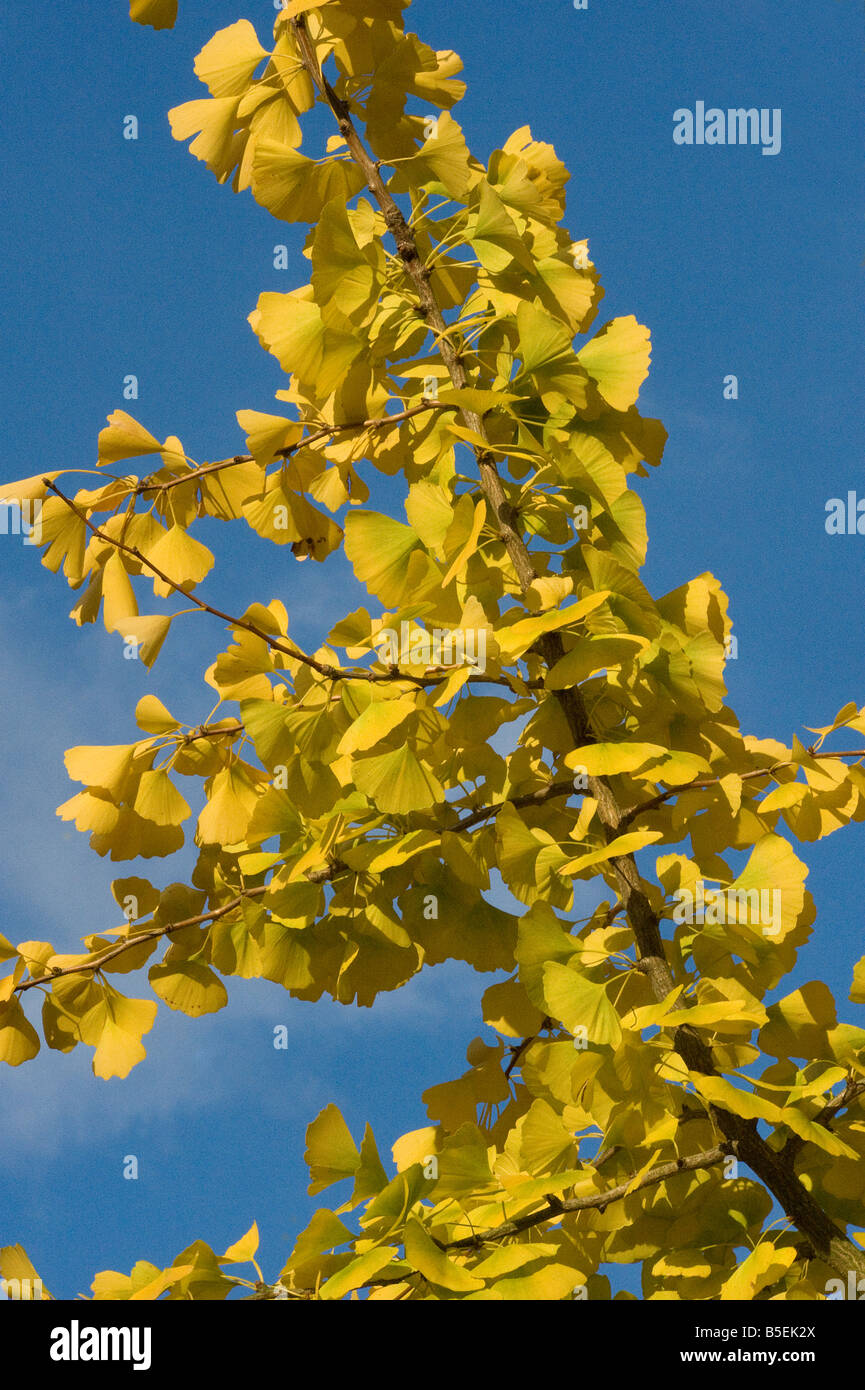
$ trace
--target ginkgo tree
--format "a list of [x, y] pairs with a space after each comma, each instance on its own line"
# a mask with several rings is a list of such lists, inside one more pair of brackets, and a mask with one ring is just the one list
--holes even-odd
[[[145, 692], [126, 745], [70, 748], [65, 765], [78, 790], [58, 810], [114, 862], [171, 857], [191, 836], [198, 851], [191, 881], [161, 887], [136, 873], [113, 882], [119, 924], [93, 932], [74, 955], [41, 941], [0, 942], [0, 1059], [16, 1067], [48, 1048], [91, 1047], [97, 1077], [125, 1077], [141, 1060], [160, 1002], [195, 1017], [224, 1007], [226, 976], [275, 980], [295, 998], [365, 1005], [446, 959], [502, 976], [483, 993], [483, 1021], [499, 1040], [470, 1042], [467, 1072], [424, 1093], [429, 1126], [401, 1137], [384, 1163], [369, 1127], [359, 1144], [333, 1104], [310, 1123], [306, 1156], [313, 1195], [351, 1179], [342, 1204], [317, 1210], [282, 1272], [258, 1270], [256, 1226], [221, 1256], [196, 1239], [164, 1270], [148, 1262], [95, 1275], [96, 1299], [342, 1299], [610, 1299], [604, 1265], [640, 1264], [645, 1299], [819, 1299], [864, 1270], [865, 1030], [842, 1020], [824, 982], [779, 990], [818, 922], [795, 842], [810, 843], [865, 815], [865, 720], [855, 702], [790, 746], [744, 734], [723, 697], [730, 624], [726, 594], [707, 572], [654, 599], [639, 578], [648, 538], [635, 482], [660, 463], [667, 433], [636, 406], [650, 364], [650, 333], [631, 316], [595, 324], [603, 292], [587, 246], [564, 228], [566, 171], [552, 148], [521, 127], [484, 163], [470, 152], [452, 110], [464, 92], [457, 54], [433, 49], [403, 26], [407, 0], [295, 0], [276, 14], [272, 42], [243, 18], [216, 33], [194, 60], [207, 93], [170, 111], [172, 133], [217, 177], [287, 223], [307, 224], [308, 282], [289, 293], [262, 293], [249, 323], [286, 374], [279, 413], [238, 410], [246, 451], [201, 463], [120, 409], [110, 416], [83, 487], [69, 468], [5, 485], [1, 496], [38, 510], [42, 562], [80, 594], [71, 615], [80, 626], [99, 620], [150, 667], [193, 611], [211, 614], [215, 643], [200, 724], [186, 725]], [[370, 598], [304, 651], [293, 638], [286, 606], [266, 593], [244, 613], [223, 613], [204, 597], [215, 557], [194, 533], [201, 517], [233, 522], [322, 566], [341, 549]], [[177, 0], [131, 0], [131, 18], [163, 30], [175, 23]], [[301, 153], [304, 117], [317, 107], [332, 124], [325, 144]], [[0, 1256], [6, 1278], [37, 1276], [18, 1244]], [[852, 969], [851, 1002], [865, 1004], [865, 960]], [[604, 898], [587, 918], [577, 908], [593, 880]]]

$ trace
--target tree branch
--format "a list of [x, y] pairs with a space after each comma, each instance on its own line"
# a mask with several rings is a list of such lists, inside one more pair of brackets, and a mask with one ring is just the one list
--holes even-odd
[[[813, 1118], [813, 1122], [822, 1126], [831, 1131], [831, 1121], [845, 1108], [865, 1093], [865, 1080], [856, 1081], [850, 1076], [842, 1094], [834, 1100], [826, 1104], [820, 1112]], [[808, 1140], [792, 1132], [781, 1150], [782, 1157], [791, 1165]]]
[[[457, 406], [437, 401], [426, 400], [401, 412], [356, 422], [324, 427], [304, 437], [294, 444], [276, 451], [275, 458], [289, 459], [295, 452], [341, 433], [389, 428], [429, 411], [446, 410], [457, 411]], [[126, 496], [144, 495], [155, 492], [163, 493], [203, 477], [242, 464], [256, 461], [252, 454], [238, 455], [193, 469], [187, 473], [160, 483], [145, 479]]]
[[13, 993], [22, 993], [37, 986], [51, 984], [60, 977], [100, 970], [110, 961], [149, 941], [170, 935], [185, 928], [219, 920], [235, 909], [246, 899], [260, 896], [266, 892], [268, 885], [247, 889], [228, 903], [213, 911], [138, 933], [109, 948], [93, 960], [87, 960], [61, 968], [55, 968], [45, 975], [27, 980], [15, 986]]
[[[330, 107], [342, 135], [383, 215], [419, 300], [418, 311], [425, 320], [455, 388], [465, 388], [468, 379], [431, 286], [431, 271], [423, 262], [411, 229], [381, 177], [378, 164], [368, 153], [351, 118], [348, 104], [336, 97], [322, 73], [302, 15], [289, 20], [303, 64], [325, 103]], [[791, 1175], [757, 1132], [756, 1124], [712, 1105], [711, 1113], [728, 1142], [738, 1144], [741, 1156], [774, 1193], [788, 1215], [832, 1267], [845, 1274], [851, 1267], [865, 1274], [865, 1253], [845, 1236], [795, 1177]], [[619, 881], [621, 896], [635, 940], [639, 960], [656, 1000], [662, 1001], [675, 986], [665, 951], [659, 919], [650, 902], [633, 855], [619, 855], [609, 861]], [[526, 543], [514, 525], [515, 514], [502, 484], [491, 449], [475, 446], [481, 486], [497, 522], [499, 533], [524, 593], [537, 577]], [[674, 1033], [674, 1047], [689, 1069], [708, 1076], [716, 1073], [711, 1049], [692, 1025], [680, 1025]], [[579, 687], [555, 692], [577, 748], [596, 741]], [[618, 837], [624, 812], [606, 782], [602, 778], [588, 777], [588, 790], [597, 803], [599, 817], [608, 843]], [[548, 633], [537, 643], [549, 668], [565, 654], [560, 634]], [[460, 414], [468, 429], [487, 439], [480, 415], [464, 408]]]
[[[667, 789], [623, 812], [620, 822], [620, 829], [627, 827], [638, 816], [654, 809], [680, 794], [692, 790], [704, 789], [719, 785], [724, 778], [699, 779]], [[801, 766], [793, 759], [774, 764], [768, 768], [752, 770], [737, 774], [743, 782], [768, 776], [773, 776], [776, 771], [793, 766]], [[865, 749], [822, 753], [809, 750], [810, 755], [815, 758], [833, 759], [865, 756]]]
[[[377, 673], [364, 667], [338, 668], [319, 662], [281, 639], [275, 638], [246, 619], [230, 615], [201, 600], [189, 589], [174, 580], [151, 561], [137, 548], [107, 534], [91, 522], [87, 515], [48, 478], [43, 478], [44, 484], [59, 497], [96, 537], [145, 566], [155, 575], [199, 610], [211, 614], [232, 626], [249, 632], [263, 641], [270, 647], [309, 667], [331, 681], [356, 680], [377, 683], [403, 682], [421, 688], [437, 687], [446, 679], [444, 675], [419, 677], [401, 673], [396, 667], [387, 672]], [[506, 678], [474, 673], [469, 678], [472, 682], [501, 685], [514, 689]], [[526, 683], [538, 685], [542, 682]]]
[[633, 1177], [602, 1192], [579, 1198], [548, 1200], [546, 1206], [537, 1212], [509, 1221], [485, 1233], [459, 1239], [440, 1245], [443, 1250], [470, 1250], [520, 1233], [546, 1221], [559, 1219], [564, 1215], [588, 1209], [604, 1209], [613, 1202], [620, 1200], [634, 1192], [643, 1190], [680, 1173], [713, 1167], [725, 1161], [731, 1150], [725, 1147], [716, 1148], [668, 1162], [651, 1170], [636, 1182]]

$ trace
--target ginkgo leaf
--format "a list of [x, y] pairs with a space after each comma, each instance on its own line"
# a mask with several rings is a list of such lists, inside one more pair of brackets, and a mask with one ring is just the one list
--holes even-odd
[[606, 862], [613, 858], [630, 855], [662, 838], [663, 832], [659, 831], [632, 832], [616, 837], [601, 849], [591, 851], [567, 861], [561, 865], [560, 872], [564, 875], [578, 874], [597, 864]]
[[587, 375], [571, 346], [569, 334], [558, 320], [537, 305], [521, 302], [517, 311], [517, 322], [521, 355], [523, 360], [522, 374], [533, 377], [542, 394], [552, 391], [557, 392], [579, 408], [587, 404]]
[[572, 1032], [579, 1028], [586, 1029], [584, 1034], [590, 1045], [602, 1046], [607, 1045], [618, 1046], [622, 1035], [621, 1024], [603, 984], [592, 982], [578, 971], [552, 961], [543, 969], [543, 992], [549, 1015], [558, 1019]]
[[649, 332], [632, 315], [613, 320], [604, 326], [597, 335], [581, 348], [577, 356], [578, 360], [595, 383], [603, 399], [615, 410], [625, 411], [636, 402], [641, 385], [648, 375], [651, 356]]
[[444, 792], [440, 783], [418, 760], [407, 744], [391, 752], [357, 760], [353, 766], [356, 784], [380, 810], [393, 814], [404, 815], [433, 806], [443, 800]]
[[136, 813], [144, 819], [159, 825], [178, 825], [191, 814], [191, 808], [184, 798], [174, 785], [167, 771], [160, 769], [143, 772], [134, 803]]
[[259, 42], [253, 25], [245, 18], [217, 32], [196, 56], [194, 64], [195, 73], [207, 86], [212, 96], [220, 98], [238, 96], [246, 90], [256, 68], [268, 55]]
[[135, 716], [136, 722], [141, 729], [152, 734], [161, 734], [172, 733], [181, 727], [180, 722], [173, 717], [162, 702], [156, 696], [146, 695], [140, 699], [136, 707]]
[[163, 446], [154, 436], [124, 411], [116, 410], [108, 417], [108, 427], [100, 432], [98, 444], [98, 461], [99, 465], [113, 463], [128, 458], [138, 457], [160, 452]]
[[[157, 1299], [168, 1289], [173, 1285], [179, 1282], [194, 1270], [194, 1265], [181, 1265], [158, 1273], [152, 1280], [129, 1294], [129, 1301], [152, 1301]], [[96, 1284], [94, 1280], [94, 1297], [100, 1296], [96, 1293]]]
[[326, 204], [317, 223], [312, 255], [313, 270], [311, 280], [317, 303], [323, 306], [333, 302], [340, 312], [350, 319], [362, 320], [378, 293], [374, 253], [359, 247], [345, 207], [340, 200], [334, 199]]
[[79, 781], [92, 788], [99, 788], [111, 794], [119, 794], [131, 768], [137, 745], [81, 746], [67, 750], [63, 758], [68, 775], [74, 780]]
[[637, 770], [657, 758], [663, 757], [666, 751], [662, 746], [650, 743], [609, 743], [599, 742], [576, 750], [565, 757], [565, 763], [570, 767], [578, 767], [591, 776], [603, 777]]
[[759, 1034], [760, 1045], [763, 1050], [779, 1058], [797, 1057], [805, 1059], [822, 1056], [830, 1056], [828, 1034], [838, 1023], [835, 1001], [829, 987], [823, 981], [810, 981], [767, 1008], [768, 1017]]
[[571, 650], [557, 662], [548, 674], [545, 683], [548, 689], [557, 690], [575, 686], [597, 672], [619, 666], [634, 660], [649, 643], [643, 638], [629, 633], [610, 637], [590, 635], [579, 640]]
[[248, 1263], [254, 1260], [260, 1241], [258, 1223], [254, 1222], [247, 1233], [227, 1249], [221, 1260], [227, 1263]]
[[258, 799], [258, 792], [241, 765], [235, 762], [215, 775], [209, 791], [207, 804], [199, 816], [198, 825], [198, 837], [203, 844], [236, 844], [242, 840]]
[[125, 619], [138, 616], [138, 605], [130, 579], [119, 552], [114, 552], [107, 560], [102, 570], [103, 621], [108, 632], [114, 631], [117, 624], [122, 624]]
[[302, 426], [297, 422], [281, 416], [276, 416], [252, 410], [240, 410], [236, 412], [238, 423], [247, 436], [247, 448], [258, 464], [265, 466], [274, 460], [280, 451], [299, 441], [303, 432]]
[[[729, 904], [731, 890], [741, 900], [743, 894], [760, 894], [761, 913], [759, 930], [771, 940], [783, 939], [797, 924], [805, 908], [806, 902], [805, 880], [808, 873], [807, 866], [797, 858], [788, 841], [780, 836], [769, 834], [760, 838], [755, 845], [744, 869], [729, 887], [727, 900]], [[763, 904], [767, 895], [771, 904], [771, 921], [764, 921]], [[748, 903], [749, 921], [754, 919], [750, 898]]]
[[175, 586], [193, 587], [208, 574], [215, 562], [215, 558], [210, 550], [192, 537], [182, 526], [175, 525], [160, 536], [156, 543], [146, 553], [146, 558], [166, 574], [173, 584], [154, 576], [154, 593], [160, 597], [169, 597], [175, 590]]
[[705, 1076], [692, 1074], [691, 1079], [700, 1095], [710, 1102], [746, 1119], [760, 1119], [780, 1124], [783, 1112], [779, 1106], [751, 1092], [737, 1087], [722, 1077]]
[[316, 1211], [306, 1229], [299, 1236], [291, 1255], [282, 1272], [282, 1276], [314, 1257], [341, 1245], [350, 1243], [353, 1238], [353, 1234], [332, 1211], [325, 1208]]
[[353, 753], [370, 749], [386, 737], [416, 710], [415, 700], [410, 695], [400, 699], [375, 702], [367, 707], [354, 722], [340, 740], [337, 750], [340, 754]]
[[21, 1245], [17, 1244], [0, 1248], [0, 1278], [9, 1281], [15, 1280], [28, 1282], [35, 1299], [37, 1292], [41, 1288], [41, 1300], [48, 1301], [52, 1296], [44, 1287], [38, 1272]]
[[38, 1035], [30, 1023], [17, 999], [13, 998], [5, 1002], [0, 1002], [0, 1062], [16, 1067], [36, 1056], [40, 1049], [40, 1043]]
[[121, 634], [125, 644], [135, 652], [144, 665], [150, 667], [157, 658], [171, 625], [172, 619], [171, 615], [141, 615], [124, 618], [115, 624], [112, 630]]
[[94, 1075], [107, 1079], [114, 1077], [124, 1078], [146, 1054], [140, 1038], [153, 1027], [158, 1005], [153, 1001], [127, 998], [111, 990], [106, 992], [105, 1001], [98, 1004], [81, 1021], [82, 1032], [96, 1049], [92, 1065]]
[[405, 1259], [431, 1283], [455, 1292], [469, 1292], [483, 1287], [483, 1280], [476, 1277], [450, 1259], [431, 1238], [418, 1220], [412, 1216], [406, 1224], [404, 1231]]
[[357, 579], [385, 604], [397, 604], [402, 600], [407, 578], [409, 557], [418, 547], [418, 540], [413, 529], [376, 512], [354, 513], [347, 518], [345, 534], [345, 553], [354, 570]]
[[453, 198], [463, 200], [483, 173], [470, 154], [461, 128], [448, 112], [444, 111], [437, 118], [434, 128], [417, 153], [401, 160], [396, 166], [394, 188], [401, 191], [409, 183], [438, 183]]
[[48, 490], [45, 485], [45, 479], [52, 481], [61, 475], [60, 471], [50, 472], [46, 471], [22, 480], [8, 483], [0, 486], [0, 500], [12, 503], [37, 500], [45, 497]]
[[503, 271], [515, 261], [534, 271], [534, 264], [518, 228], [501, 199], [492, 186], [485, 179], [480, 185], [478, 209], [471, 222], [468, 234], [468, 239], [485, 269], [495, 273]]
[[362, 188], [365, 181], [363, 175], [354, 163], [341, 158], [328, 159], [319, 163], [282, 144], [263, 138], [256, 141], [251, 172], [251, 186], [255, 200], [277, 218], [290, 222], [316, 223], [326, 205], [334, 200], [344, 203]]
[[236, 142], [238, 98], [234, 97], [196, 99], [174, 108], [168, 113], [173, 138], [180, 141], [192, 138], [189, 148], [191, 153], [209, 167], [221, 181], [226, 180], [240, 157]]
[[751, 1301], [760, 1290], [775, 1283], [784, 1276], [799, 1257], [797, 1250], [791, 1245], [778, 1248], [769, 1240], [764, 1240], [752, 1251], [722, 1287], [719, 1298], [723, 1301]]
[[319, 1298], [326, 1301], [341, 1299], [348, 1293], [360, 1287], [383, 1270], [393, 1260], [393, 1250], [385, 1245], [370, 1250], [354, 1259], [339, 1272], [326, 1281], [319, 1290]]
[[781, 1117], [784, 1124], [803, 1139], [835, 1157], [843, 1157], [858, 1161], [860, 1156], [856, 1149], [846, 1143], [829, 1129], [811, 1120], [794, 1106], [787, 1106], [782, 1109]]
[[325, 325], [320, 308], [299, 292], [284, 294], [269, 292], [259, 296], [257, 308], [249, 315], [249, 322], [262, 343], [278, 360], [284, 371], [295, 374], [301, 382], [326, 396], [340, 383], [348, 369], [364, 349], [355, 336], [338, 331]]
[[314, 1195], [346, 1177], [354, 1175], [360, 1164], [360, 1153], [338, 1108], [331, 1102], [306, 1129], [307, 1148], [304, 1157], [310, 1171], [311, 1182], [308, 1190], [310, 1195]]
[[538, 616], [521, 619], [507, 627], [495, 630], [495, 639], [501, 655], [510, 660], [522, 655], [544, 634], [577, 623], [602, 604], [610, 596], [607, 590], [588, 595], [577, 603]]
[[156, 965], [150, 969], [148, 978], [154, 991], [171, 1008], [194, 1017], [216, 1012], [227, 1005], [228, 998], [225, 986], [215, 973], [202, 963], [190, 960]]
[[130, 18], [140, 24], [145, 24], [157, 29], [172, 28], [176, 21], [178, 9], [178, 0], [130, 0]]

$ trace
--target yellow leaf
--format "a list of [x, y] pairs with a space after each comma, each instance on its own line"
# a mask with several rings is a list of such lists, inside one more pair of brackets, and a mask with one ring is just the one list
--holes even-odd
[[360, 1165], [360, 1154], [338, 1108], [331, 1102], [309, 1126], [306, 1133], [307, 1147], [304, 1156], [310, 1170], [311, 1183], [308, 1191], [310, 1195], [314, 1195], [346, 1177], [354, 1175]]
[[167, 772], [163, 770], [151, 770], [142, 774], [135, 802], [135, 812], [144, 819], [159, 825], [178, 825], [191, 814], [191, 808], [172, 782]]
[[710, 1077], [691, 1073], [691, 1079], [699, 1094], [711, 1103], [747, 1119], [763, 1119], [773, 1123], [781, 1123], [782, 1111], [777, 1105], [750, 1092], [740, 1089], [721, 1077]]
[[124, 411], [118, 409], [108, 417], [108, 427], [100, 432], [98, 442], [98, 465], [113, 463], [123, 459], [143, 456], [160, 452], [163, 446], [154, 436]]
[[130, 18], [137, 23], [149, 25], [158, 30], [172, 28], [176, 22], [178, 7], [178, 0], [130, 0]]
[[345, 553], [354, 570], [356, 578], [385, 604], [397, 604], [402, 600], [406, 586], [410, 556], [418, 547], [418, 539], [412, 529], [376, 512], [364, 512], [348, 515], [345, 530]]
[[373, 1249], [355, 1259], [323, 1284], [319, 1292], [319, 1297], [324, 1300], [337, 1300], [371, 1280], [391, 1262], [394, 1253], [391, 1247], [385, 1246]]
[[0, 499], [13, 503], [18, 502], [39, 500], [45, 497], [48, 491], [43, 480], [48, 479], [52, 481], [61, 475], [60, 471], [39, 473], [28, 478], [8, 483], [0, 486]]
[[107, 631], [111, 632], [127, 618], [138, 616], [138, 605], [131, 582], [120, 553], [115, 551], [109, 557], [102, 569], [103, 620]]
[[588, 402], [586, 374], [573, 350], [569, 333], [557, 319], [536, 305], [521, 301], [517, 311], [517, 322], [523, 367], [516, 381], [527, 375], [532, 377], [542, 396], [548, 392], [555, 392], [579, 408], [584, 408]]
[[359, 247], [344, 204], [335, 199], [326, 204], [317, 223], [312, 256], [313, 271], [311, 281], [318, 305], [326, 305], [333, 301], [339, 312], [355, 321], [364, 320], [367, 311], [377, 299], [376, 255], [367, 247]]
[[65, 767], [70, 778], [83, 783], [89, 787], [103, 790], [110, 794], [119, 795], [131, 769], [136, 748], [134, 745], [78, 746], [67, 750], [64, 756]]
[[226, 1250], [222, 1260], [228, 1263], [248, 1263], [253, 1261], [259, 1247], [259, 1231], [255, 1221], [249, 1231], [235, 1243]]
[[758, 1292], [781, 1279], [799, 1258], [798, 1252], [791, 1246], [778, 1248], [769, 1241], [763, 1241], [751, 1253], [721, 1288], [720, 1301], [752, 1301]]
[[427, 1126], [404, 1135], [393, 1144], [392, 1149], [393, 1159], [398, 1171], [401, 1172], [417, 1163], [425, 1164], [436, 1152], [436, 1135], [437, 1131], [435, 1126]]
[[[155, 1301], [170, 1287], [181, 1280], [188, 1274], [192, 1273], [195, 1267], [194, 1265], [183, 1265], [178, 1267], [172, 1267], [162, 1272], [148, 1283], [129, 1295], [128, 1301]], [[93, 1288], [96, 1297], [96, 1287], [94, 1282]]]
[[567, 607], [555, 609], [541, 615], [519, 619], [509, 626], [496, 630], [494, 636], [502, 658], [513, 660], [522, 655], [544, 634], [579, 622], [609, 597], [609, 591], [598, 591]]
[[273, 461], [281, 450], [288, 448], [300, 440], [304, 429], [300, 424], [285, 417], [271, 415], [252, 410], [242, 410], [235, 413], [238, 423], [247, 437], [247, 448], [259, 465], [265, 466]]
[[172, 962], [151, 967], [149, 979], [154, 992], [171, 1008], [193, 1017], [216, 1012], [227, 1005], [228, 997], [224, 984], [208, 966], [196, 961], [189, 960], [181, 962]]
[[146, 695], [140, 699], [136, 707], [135, 716], [136, 722], [143, 731], [153, 734], [165, 734], [173, 732], [181, 727], [180, 722], [173, 717], [162, 702], [156, 697], [152, 695]]
[[198, 837], [201, 843], [227, 845], [236, 844], [242, 841], [258, 800], [257, 790], [242, 767], [237, 762], [215, 774], [208, 795], [208, 803], [202, 811], [198, 821]]
[[11, 998], [8, 1002], [0, 1003], [0, 1060], [11, 1066], [16, 1067], [36, 1056], [40, 1049], [39, 1037], [26, 1017], [18, 999]]
[[621, 1024], [615, 1009], [608, 997], [604, 985], [589, 980], [574, 969], [556, 962], [550, 962], [543, 969], [543, 994], [550, 1016], [560, 1020], [572, 1034], [578, 1028], [585, 1028], [588, 1042], [591, 1046], [618, 1045], [622, 1036]]
[[547, 676], [545, 683], [547, 689], [558, 690], [574, 686], [599, 671], [620, 666], [635, 659], [649, 644], [646, 638], [628, 634], [612, 636], [588, 636], [579, 640], [571, 650], [555, 664]]
[[406, 815], [413, 811], [424, 810], [444, 800], [443, 788], [434, 775], [420, 763], [408, 744], [393, 751], [355, 761], [353, 768], [357, 787], [381, 810], [391, 814]]
[[173, 138], [180, 141], [194, 136], [189, 147], [192, 154], [207, 165], [222, 182], [227, 178], [236, 164], [238, 153], [235, 135], [238, 123], [237, 111], [238, 97], [196, 99], [174, 108], [168, 112]]
[[360, 170], [352, 161], [341, 158], [328, 159], [321, 163], [309, 159], [283, 143], [265, 138], [256, 139], [251, 170], [251, 185], [255, 200], [277, 218], [290, 222], [316, 223], [326, 205], [337, 198], [344, 204], [364, 186], [364, 179]]
[[474, 1277], [466, 1270], [449, 1259], [445, 1252], [438, 1247], [417, 1219], [412, 1217], [405, 1223], [404, 1235], [405, 1259], [431, 1283], [455, 1292], [469, 1292], [483, 1287], [483, 1280]]
[[418, 710], [414, 696], [405, 696], [394, 700], [385, 700], [374, 702], [367, 707], [346, 731], [337, 747], [337, 753], [341, 755], [368, 750], [384, 739], [407, 718]]
[[172, 617], [168, 615], [141, 615], [125, 618], [114, 624], [112, 631], [121, 634], [125, 644], [137, 649], [138, 658], [148, 667], [152, 666], [160, 651], [171, 625]]
[[782, 1111], [781, 1120], [800, 1137], [836, 1157], [846, 1157], [858, 1162], [861, 1156], [858, 1152], [830, 1130], [810, 1119], [794, 1106], [785, 1106]]
[[663, 837], [663, 831], [643, 831], [641, 832], [631, 832], [618, 837], [602, 848], [576, 857], [561, 865], [559, 871], [564, 875], [579, 874], [591, 866], [608, 861], [612, 858], [632, 854]]
[[6, 1281], [19, 1281], [19, 1292], [24, 1292], [20, 1286], [26, 1281], [31, 1293], [34, 1295], [41, 1286], [41, 1301], [48, 1301], [53, 1296], [42, 1286], [42, 1282], [35, 1268], [21, 1245], [17, 1244], [0, 1248], [0, 1278]]
[[193, 587], [207, 575], [215, 562], [214, 557], [210, 550], [192, 537], [178, 524], [161, 534], [155, 545], [145, 550], [146, 558], [166, 574], [174, 583], [168, 583], [154, 576], [154, 593], [160, 597], [169, 597], [178, 585], [186, 588]]
[[659, 745], [650, 743], [618, 743], [602, 742], [580, 748], [568, 754], [564, 760], [568, 767], [584, 769], [588, 776], [604, 777], [626, 772], [633, 772], [655, 759], [665, 756], [666, 750]]
[[134, 1066], [144, 1058], [146, 1053], [140, 1041], [142, 1036], [152, 1028], [157, 1012], [157, 1004], [153, 1001], [126, 998], [112, 989], [107, 991], [105, 1000], [97, 1004], [81, 1021], [82, 1032], [98, 1034], [92, 1066], [95, 1075], [105, 1079], [126, 1077]]
[[246, 90], [256, 68], [268, 55], [259, 42], [253, 25], [247, 19], [242, 19], [216, 33], [199, 53], [194, 61], [194, 70], [199, 79], [206, 84], [212, 96], [221, 98], [241, 95]]
[[259, 298], [257, 307], [249, 316], [249, 322], [264, 347], [276, 357], [285, 372], [295, 375], [301, 384], [320, 395], [327, 396], [341, 383], [350, 366], [365, 349], [364, 340], [360, 335], [352, 335], [327, 326], [323, 320], [320, 307], [308, 298], [311, 288], [287, 293], [265, 292]]
[[577, 353], [577, 359], [595, 383], [602, 397], [613, 409], [625, 412], [636, 402], [642, 384], [648, 375], [651, 355], [649, 331], [631, 315], [610, 321]]

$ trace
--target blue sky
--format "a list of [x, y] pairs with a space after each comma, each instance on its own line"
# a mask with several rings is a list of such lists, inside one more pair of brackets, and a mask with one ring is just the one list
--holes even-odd
[[[862, 11], [854, 0], [808, 5], [759, 0], [694, 5], [691, 0], [593, 0], [580, 12], [569, 1], [415, 0], [409, 22], [429, 43], [461, 52], [470, 89], [455, 114], [482, 159], [522, 124], [553, 144], [571, 171], [567, 224], [576, 238], [586, 237], [607, 291], [598, 322], [632, 312], [653, 331], [653, 366], [639, 404], [671, 432], [664, 465], [641, 485], [651, 538], [644, 580], [659, 595], [710, 569], [729, 592], [740, 654], [728, 668], [729, 700], [747, 732], [787, 740], [804, 725], [827, 724], [847, 699], [865, 703], [865, 646], [860, 599], [865, 537], [826, 535], [826, 500], [865, 488], [861, 459], [863, 202], [861, 172]], [[272, 0], [181, 0], [178, 28], [160, 35], [129, 23], [124, 0], [80, 0], [64, 8], [6, 7], [0, 26], [4, 54], [3, 119], [7, 154], [2, 228], [7, 254], [0, 361], [4, 425], [1, 481], [91, 461], [106, 414], [124, 405], [159, 437], [175, 432], [195, 459], [222, 457], [243, 446], [235, 409], [270, 409], [282, 375], [245, 323], [261, 291], [292, 289], [306, 280], [297, 232], [217, 183], [169, 134], [166, 110], [201, 93], [191, 59], [215, 30], [244, 15], [268, 38]], [[319, 1109], [334, 1099], [357, 1134], [371, 1120], [385, 1158], [394, 1138], [426, 1122], [420, 1092], [463, 1071], [488, 978], [452, 964], [426, 972], [371, 1011], [298, 1003], [268, 982], [232, 982], [228, 1010], [197, 1022], [162, 1008], [143, 1063], [125, 1082], [94, 1079], [85, 1048], [0, 1072], [0, 1243], [23, 1242], [54, 1293], [74, 1297], [100, 1268], [128, 1270], [137, 1257], [164, 1264], [197, 1235], [221, 1250], [259, 1219], [263, 1269], [274, 1278], [317, 1200], [307, 1198], [302, 1134]], [[1, 932], [72, 948], [83, 933], [117, 923], [107, 884], [119, 874], [53, 813], [72, 792], [61, 757], [72, 744], [129, 741], [135, 700], [152, 690], [189, 722], [210, 710], [201, 674], [226, 642], [215, 620], [190, 616], [150, 674], [98, 626], [77, 630], [67, 617], [75, 596], [14, 538], [0, 538], [3, 871]], [[254, 600], [284, 599], [298, 640], [311, 648], [351, 603], [344, 561], [301, 565], [251, 536], [212, 526], [221, 562], [204, 587], [210, 601], [237, 613]], [[820, 915], [792, 983], [825, 976], [843, 1007], [853, 964], [864, 952], [860, 886], [865, 830], [855, 826], [803, 852]], [[782, 109], [782, 151], [673, 144], [673, 112], [701, 100], [708, 106]], [[123, 378], [139, 376], [139, 401], [122, 401]], [[287, 1025], [292, 1049], [273, 1050], [273, 1027]], [[274, 270], [273, 246], [287, 243], [290, 270]], [[122, 1180], [125, 1155], [139, 1157], [139, 1181]], [[139, 117], [139, 140], [122, 139], [125, 115]], [[739, 400], [723, 399], [723, 378], [738, 375]], [[845, 1018], [861, 1023], [862, 1008], [846, 1004]], [[162, 883], [183, 875], [168, 863]]]

